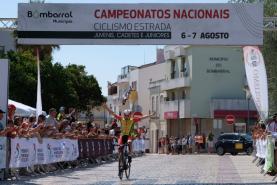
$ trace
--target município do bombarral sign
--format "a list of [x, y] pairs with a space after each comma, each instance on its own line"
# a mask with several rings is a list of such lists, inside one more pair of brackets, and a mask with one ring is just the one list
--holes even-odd
[[120, 45], [124, 44], [131, 45], [146, 45], [150, 44], [157, 45], [171, 44], [206, 45], [263, 45], [263, 3], [247, 4], [233, 4], [229, 3], [221, 4], [55, 4], [44, 4], [36, 3], [30, 4], [20, 3], [18, 6], [18, 44], [58, 44], [73, 45], [77, 44], [92, 45]]

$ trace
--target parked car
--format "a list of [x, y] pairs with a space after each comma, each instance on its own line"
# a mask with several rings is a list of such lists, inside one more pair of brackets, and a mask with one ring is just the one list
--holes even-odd
[[245, 152], [249, 155], [251, 155], [253, 151], [253, 142], [252, 137], [246, 134], [232, 133], [224, 133], [226, 134], [221, 134], [218, 138], [217, 142], [215, 144], [216, 153], [219, 155], [223, 155], [226, 153], [230, 153], [233, 155], [238, 155], [236, 154], [241, 153]]

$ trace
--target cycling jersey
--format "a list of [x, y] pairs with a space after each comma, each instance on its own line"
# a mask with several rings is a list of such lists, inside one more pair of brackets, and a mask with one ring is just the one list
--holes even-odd
[[121, 124], [121, 135], [122, 135], [134, 136], [134, 124], [139, 121], [140, 121], [140, 118], [134, 117], [132, 117], [128, 119], [126, 119], [123, 117], [116, 115], [115, 118], [119, 120]]

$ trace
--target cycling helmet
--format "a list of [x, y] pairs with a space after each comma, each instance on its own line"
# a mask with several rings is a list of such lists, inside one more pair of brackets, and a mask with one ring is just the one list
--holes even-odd
[[127, 109], [123, 111], [124, 116], [130, 116], [131, 114], [131, 110], [129, 109]]

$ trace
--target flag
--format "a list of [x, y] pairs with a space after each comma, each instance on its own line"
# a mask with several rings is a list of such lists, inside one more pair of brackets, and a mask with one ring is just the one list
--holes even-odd
[[40, 72], [40, 66], [39, 53], [39, 49], [38, 47], [36, 51], [37, 55], [37, 94], [36, 109], [36, 117], [38, 120], [38, 117], [41, 113], [42, 115], [42, 107], [41, 92], [41, 87]]
[[266, 70], [263, 57], [258, 47], [252, 46], [245, 46], [244, 48], [243, 46], [244, 60], [245, 68], [247, 80], [250, 91], [256, 107], [259, 113], [260, 119], [265, 120], [268, 116], [268, 88]]

